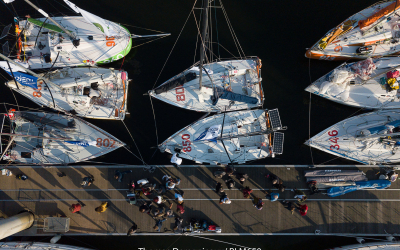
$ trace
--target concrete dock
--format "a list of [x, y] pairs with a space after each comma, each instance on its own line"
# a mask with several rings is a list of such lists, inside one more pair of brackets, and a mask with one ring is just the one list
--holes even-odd
[[[239, 189], [242, 185], [236, 179], [236, 187], [231, 190], [225, 189], [228, 197], [232, 200], [232, 204], [219, 204], [219, 196], [215, 191], [216, 182], [221, 180], [214, 177], [213, 172], [220, 168], [219, 166], [182, 166], [178, 169], [171, 166], [156, 166], [154, 174], [145, 171], [143, 166], [132, 166], [122, 165], [45, 167], [37, 166], [9, 166], [4, 166], [13, 172], [12, 176], [0, 176], [0, 209], [4, 216], [11, 216], [27, 208], [35, 213], [37, 219], [33, 227], [18, 234], [31, 236], [44, 235], [55, 235], [43, 231], [43, 220], [48, 217], [70, 217], [70, 230], [65, 234], [74, 235], [125, 235], [134, 222], [139, 226], [138, 235], [175, 234], [172, 230], [175, 219], [170, 218], [165, 221], [160, 233], [154, 231], [155, 220], [150, 215], [139, 213], [139, 206], [144, 200], [138, 202], [139, 205], [130, 205], [126, 197], [129, 181], [147, 178], [152, 183], [162, 184], [161, 178], [165, 174], [182, 179], [180, 185], [176, 186], [176, 190], [185, 191], [185, 213], [181, 216], [184, 220], [184, 226], [188, 225], [191, 218], [202, 219], [213, 222], [222, 228], [222, 235], [312, 235], [316, 233], [322, 235], [382, 235], [399, 233], [400, 216], [400, 180], [393, 183], [389, 190], [361, 190], [334, 198], [321, 194], [309, 195], [306, 203], [310, 209], [304, 218], [297, 211], [292, 215], [280, 202], [274, 202], [264, 199], [264, 208], [260, 211], [253, 206], [251, 200], [245, 199]], [[280, 196], [280, 201], [284, 199], [294, 201], [293, 194], [290, 189], [295, 187], [308, 193], [303, 171], [310, 170], [310, 166], [296, 165], [255, 165], [236, 167], [236, 172], [247, 173], [249, 177], [245, 184], [254, 190], [254, 196], [265, 198], [264, 191], [273, 191], [271, 182], [263, 176], [267, 173], [274, 173], [282, 179], [287, 188]], [[320, 166], [316, 169], [358, 169], [364, 171], [369, 179], [377, 179], [378, 166], [349, 166]], [[121, 183], [113, 178], [116, 169], [125, 170], [130, 169], [134, 172], [125, 175]], [[73, 214], [68, 210], [70, 205], [79, 201], [85, 204], [80, 214]], [[94, 185], [83, 188], [79, 185], [84, 176], [93, 175], [95, 180]], [[110, 206], [105, 213], [97, 214], [94, 209], [104, 201], [108, 201]], [[167, 204], [174, 203], [173, 211], [177, 211], [173, 190], [166, 193]], [[25, 181], [14, 178], [19, 173], [25, 173], [30, 178]], [[65, 172], [65, 177], [58, 177], [59, 172]], [[146, 198], [152, 199], [155, 195]]]

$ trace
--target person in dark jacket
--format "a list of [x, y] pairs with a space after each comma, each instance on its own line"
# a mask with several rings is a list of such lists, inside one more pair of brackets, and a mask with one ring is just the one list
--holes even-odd
[[221, 183], [219, 182], [217, 182], [216, 187], [216, 193], [219, 194], [223, 192], [224, 192], [224, 190]]
[[225, 170], [225, 171], [228, 176], [232, 176], [234, 173], [235, 169], [233, 165], [228, 165]]
[[283, 192], [284, 191], [286, 187], [283, 185], [283, 181], [277, 176], [276, 175], [271, 173], [272, 174], [266, 174], [265, 177], [271, 180], [273, 187], [277, 188], [280, 192]]
[[136, 233], [136, 232], [138, 229], [137, 224], [135, 223], [133, 223], [132, 227], [128, 230], [127, 235], [127, 236], [131, 236]]
[[249, 178], [247, 174], [239, 173], [237, 173], [236, 176], [238, 180], [239, 180], [242, 185], [243, 185], [245, 181]]
[[161, 226], [162, 228], [162, 224], [165, 220], [166, 221], [165, 217], [164, 219], [158, 220], [156, 221], [156, 225], [153, 227], [154, 229], [155, 230], [159, 232], [160, 232]]
[[235, 181], [231, 178], [230, 179], [230, 176], [228, 180], [225, 180], [225, 181], [227, 185], [228, 189], [232, 189], [235, 185]]
[[92, 183], [93, 185], [94, 179], [93, 175], [88, 176], [84, 177], [81, 183], [81, 186], [84, 187], [90, 186]]
[[116, 169], [114, 178], [117, 179], [118, 182], [121, 182], [123, 177], [123, 175], [127, 174], [128, 173], [132, 173], [132, 170], [129, 170], [121, 172], [122, 171], [117, 170]]
[[139, 207], [139, 211], [142, 213], [145, 213], [150, 214], [152, 207], [152, 206], [151, 202], [147, 203], [146, 203]]
[[175, 231], [182, 232], [182, 225], [183, 219], [181, 217], [177, 216], [175, 218], [175, 225], [173, 229]]
[[214, 172], [214, 176], [217, 178], [222, 178], [226, 173], [227, 172], [220, 170], [218, 170]]

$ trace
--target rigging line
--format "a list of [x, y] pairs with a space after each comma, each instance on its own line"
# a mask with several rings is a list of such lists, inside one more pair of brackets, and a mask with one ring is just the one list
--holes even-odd
[[[243, 55], [244, 58], [245, 56], [245, 54], [235, 33], [232, 25], [229, 19], [225, 9], [223, 5], [221, 0], [220, 1], [220, 5], [222, 9], [227, 22], [229, 27], [230, 33], [231, 31], [232, 36], [234, 39], [235, 44], [238, 50], [240, 56], [242, 57], [241, 53], [240, 55], [240, 51]], [[239, 51], [239, 47], [240, 49]]]
[[37, 43], [38, 38], [40, 34], [40, 32], [42, 29], [44, 25], [48, 18], [47, 16], [46, 18], [42, 24], [38, 32], [38, 34], [36, 38], [35, 43], [33, 48], [35, 48]]
[[153, 114], [155, 129], [156, 135], [157, 145], [159, 145], [158, 134], [158, 132], [156, 120], [155, 113], [152, 101], [150, 94], [149, 97], [151, 104]]
[[75, 240], [88, 246], [96, 250], [100, 250], [98, 248], [94, 247], [94, 246], [87, 243], [71, 237], [72, 236], [62, 235], [64, 236]]
[[[309, 120], [308, 122], [309, 128], [309, 141], [311, 138], [311, 104], [312, 96], [310, 91], [309, 102], [309, 118], [308, 116]], [[310, 84], [312, 84], [311, 71], [311, 60], [309, 57], [309, 74]], [[314, 163], [312, 151], [312, 147], [310, 146], [309, 145], [310, 151], [310, 153], [313, 167], [315, 165]]]
[[142, 29], [150, 31], [152, 31], [160, 33], [164, 33], [166, 32], [150, 29], [141, 27], [128, 24], [120, 23], [119, 24], [125, 25], [123, 26], [128, 26]]
[[218, 50], [218, 58], [219, 60], [220, 56], [219, 41], [218, 27], [217, 20], [217, 13], [216, 9], [217, 10], [215, 7], [216, 7], [215, 4], [216, 1], [214, 1], [215, 18], [215, 24], [216, 30], [217, 40], [218, 48], [217, 46]]
[[16, 97], [14, 93], [11, 89], [10, 87], [10, 90], [13, 96], [17, 106], [18, 110], [19, 111], [20, 111], [18, 103]]
[[[225, 146], [225, 144], [222, 139], [221, 140], [221, 142], [229, 159], [232, 165], [233, 165], [233, 163]], [[224, 124], [225, 120], [226, 113], [226, 109], [225, 107], [225, 111], [224, 113], [222, 126], [221, 131], [221, 138], [222, 138]]]
[[16, 14], [17, 18], [18, 16], [18, 15], [11, 1], [10, 5], [11, 3], [12, 8]]
[[127, 146], [123, 146], [123, 148], [124, 148], [134, 156], [141, 161], [142, 161], [143, 164], [147, 166], [149, 164], [146, 163], [136, 155], [130, 150], [129, 150]]
[[329, 160], [321, 163], [317, 165], [324, 165], [324, 164], [337, 159], [341, 158], [343, 157], [336, 157], [334, 158]]
[[217, 240], [208, 238], [195, 235], [188, 234], [188, 236], [197, 237], [197, 238], [206, 239], [211, 241], [215, 241], [218, 242], [232, 245], [244, 248], [245, 249], [249, 249], [249, 247], [247, 247], [243, 246], [228, 242]]
[[51, 71], [55, 64], [59, 56], [60, 52], [59, 50], [56, 58], [57, 59], [55, 59], [53, 64], [52, 65], [43, 76], [43, 78], [46, 77], [47, 74]]
[[12, 11], [7, 5], [5, 2], [1, 1], [6, 7], [10, 12], [18, 18], [18, 14], [17, 13]]
[[144, 162], [143, 158], [139, 149], [136, 143], [136, 142], [133, 137], [128, 128], [123, 120], [121, 120], [121, 121], [124, 125], [130, 136], [135, 145], [136, 149], [137, 149], [140, 156], [142, 162]]
[[[194, 56], [193, 60], [194, 58], [193, 64], [197, 63], [196, 62], [196, 58], [198, 45], [199, 37], [199, 33], [198, 31], [196, 38], [196, 44], [194, 54]], [[192, 12], [195, 20], [196, 28], [198, 25], [197, 20], [195, 16], [194, 10]], [[201, 21], [202, 14], [201, 16], [200, 14], [200, 20], [198, 21]], [[201, 11], [203, 10], [202, 8]]]
[[178, 40], [179, 39], [186, 24], [189, 19], [190, 16], [196, 4], [197, 0], [195, 0], [195, 2], [184, 24], [184, 25], [181, 30], [171, 50], [161, 70], [152, 88], [153, 90], [159, 78], [160, 77], [163, 70], [164, 69], [167, 62], [172, 53], [172, 52], [176, 45]]
[[196, 27], [198, 31], [198, 37], [200, 37], [200, 39], [201, 45], [199, 46], [203, 46], [205, 48], [204, 50], [205, 60], [207, 63], [211, 63], [210, 62], [207, 55], [206, 50], [210, 51], [210, 53], [212, 53], [206, 45], [206, 43], [205, 38], [202, 38], [200, 28], [197, 22], [197, 20], [194, 14], [194, 13], [193, 11], [193, 15], [195, 19]]

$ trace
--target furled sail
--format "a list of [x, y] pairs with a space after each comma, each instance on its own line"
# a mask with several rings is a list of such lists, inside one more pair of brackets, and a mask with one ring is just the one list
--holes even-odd
[[109, 37], [114, 36], [118, 35], [117, 34], [114, 30], [111, 24], [111, 22], [100, 17], [90, 13], [78, 7], [74, 4], [68, 0], [64, 0], [76, 13], [80, 13], [85, 19], [86, 20], [94, 25]]

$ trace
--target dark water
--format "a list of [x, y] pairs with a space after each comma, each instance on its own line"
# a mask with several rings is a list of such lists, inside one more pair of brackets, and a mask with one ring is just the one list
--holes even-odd
[[[304, 57], [305, 49], [311, 46], [329, 30], [351, 15], [376, 2], [372, 0], [362, 1], [349, 1], [345, 0], [329, 1], [285, 1], [238, 0], [224, 2], [230, 20], [243, 49], [248, 56], [259, 56], [263, 61], [262, 73], [265, 98], [264, 108], [270, 109], [279, 108], [283, 125], [288, 127], [285, 136], [284, 154], [273, 159], [262, 159], [254, 164], [335, 164], [350, 164], [350, 161], [337, 159], [330, 155], [313, 149], [311, 158], [310, 148], [302, 144], [309, 138], [309, 125], [311, 136], [355, 113], [358, 109], [340, 105], [315, 96], [311, 97], [311, 119], [309, 124], [309, 111], [310, 95], [303, 90], [312, 82], [341, 63], [311, 60]], [[169, 162], [168, 155], [160, 153], [150, 148], [155, 146], [183, 127], [200, 118], [202, 114], [177, 108], [153, 99], [157, 123], [158, 141], [156, 136], [152, 110], [149, 97], [143, 95], [156, 84], [156, 86], [193, 64], [197, 32], [193, 16], [189, 20], [169, 60], [156, 83], [158, 76], [193, 5], [193, 1], [171, 0], [167, 1], [145, 0], [121, 0], [117, 1], [103, 0], [92, 0], [78, 1], [74, 0], [75, 5], [107, 19], [124, 24], [135, 34], [152, 34], [153, 32], [142, 28], [157, 30], [173, 34], [168, 37], [136, 48], [126, 57], [123, 66], [133, 80], [129, 87], [129, 95], [128, 108], [130, 115], [125, 121], [135, 140], [145, 161], [149, 164], [165, 164]], [[62, 243], [77, 245], [83, 245], [78, 240], [85, 242], [99, 249], [147, 247], [145, 249], [162, 249], [170, 247], [177, 247], [181, 249], [221, 249], [235, 246], [208, 240], [183, 237], [155, 237], [146, 236], [129, 238], [117, 237], [86, 237], [62, 238]], [[272, 236], [246, 236], [236, 237], [212, 237], [216, 239], [244, 246], [266, 249], [286, 249], [292, 247], [299, 249], [322, 249], [346, 243], [355, 243], [354, 239], [336, 237]], [[127, 143], [135, 154], [139, 154], [121, 122], [92, 120], [92, 123], [106, 130]], [[217, 23], [212, 23], [213, 27], [218, 26], [218, 37], [221, 44], [236, 56], [236, 50], [221, 10], [217, 9], [217, 15], [214, 11], [210, 14], [217, 17]], [[105, 162], [127, 164], [142, 164], [139, 160], [123, 149], [118, 150], [95, 160]], [[31, 1], [52, 15], [71, 14], [61, 0], [34, 0]], [[21, 17], [28, 13], [35, 17], [41, 16], [21, 0], [17, 0], [13, 5]], [[0, 25], [11, 23], [13, 15], [0, 2]], [[8, 89], [1, 85], [2, 101], [9, 103], [16, 103]], [[19, 106], [36, 107], [33, 103], [16, 94]], [[220, 48], [221, 58], [231, 56]], [[122, 60], [110, 65], [116, 68], [121, 66]], [[136, 40], [136, 45], [148, 40]], [[218, 53], [218, 47], [214, 46], [214, 53]], [[182, 164], [194, 164], [185, 160]], [[200, 10], [196, 10], [197, 18]]]

